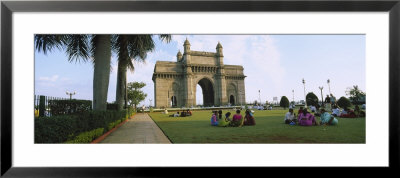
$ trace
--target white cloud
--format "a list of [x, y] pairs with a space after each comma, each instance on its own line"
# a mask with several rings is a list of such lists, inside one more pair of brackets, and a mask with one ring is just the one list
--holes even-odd
[[60, 77], [58, 75], [54, 75], [50, 77], [39, 77], [39, 79], [37, 80], [44, 82], [53, 82], [58, 81], [56, 80]]

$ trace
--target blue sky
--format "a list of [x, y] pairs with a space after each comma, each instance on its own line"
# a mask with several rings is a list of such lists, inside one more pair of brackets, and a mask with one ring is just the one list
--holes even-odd
[[[168, 44], [161, 42], [155, 35], [156, 49], [149, 54], [145, 63], [135, 63], [135, 73], [128, 72], [128, 82], [136, 81], [145, 82], [147, 86], [142, 90], [149, 95], [142, 104], [149, 105], [151, 99], [154, 104], [154, 86], [151, 80], [155, 62], [159, 60], [166, 61], [176, 61], [176, 54], [179, 50], [183, 51], [183, 43], [186, 37], [190, 41], [192, 50], [214, 52], [218, 41], [222, 44], [224, 52], [224, 64], [243, 65], [244, 69], [246, 90], [246, 102], [252, 102], [259, 99], [259, 89], [261, 96], [261, 102], [272, 101], [274, 97], [287, 96], [291, 101], [293, 97], [292, 89], [294, 92], [294, 97], [296, 101], [304, 99], [304, 94], [302, 81], [303, 77], [306, 82], [306, 92], [313, 92], [320, 98], [319, 86], [323, 87], [324, 98], [329, 92], [327, 80], [330, 79], [330, 90], [338, 98], [345, 95], [346, 89], [357, 84], [361, 90], [365, 91], [366, 72], [365, 55], [365, 35], [172, 35], [172, 41]], [[46, 55], [35, 51], [35, 94], [58, 97], [69, 97], [64, 93], [69, 90], [78, 92], [72, 98], [92, 100], [93, 65], [89, 62], [68, 62], [65, 52], [56, 50]], [[108, 102], [115, 101], [117, 62], [114, 54], [112, 59], [108, 98]], [[196, 98], [203, 98], [199, 91]], [[196, 102], [203, 103], [200, 99]]]

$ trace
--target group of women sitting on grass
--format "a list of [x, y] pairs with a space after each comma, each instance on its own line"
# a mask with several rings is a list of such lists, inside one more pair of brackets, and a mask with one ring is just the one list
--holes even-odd
[[229, 112], [226, 113], [224, 119], [222, 116], [222, 110], [217, 111], [213, 111], [213, 114], [211, 118], [211, 125], [213, 126], [228, 127], [226, 126], [235, 127], [241, 127], [244, 125], [255, 125], [255, 121], [254, 117], [250, 111], [250, 110], [247, 109], [244, 117], [239, 113], [241, 112], [240, 110], [236, 110], [236, 114], [230, 119], [231, 113]]
[[318, 124], [317, 122], [314, 115], [308, 112], [306, 107], [304, 110], [301, 106], [298, 112], [298, 116], [296, 118], [296, 114], [293, 113], [293, 109], [289, 109], [289, 110], [288, 114], [287, 112], [284, 120], [286, 124], [295, 125], [305, 126], [322, 125], [336, 125], [338, 124], [338, 120], [324, 109], [320, 109], [320, 121]]

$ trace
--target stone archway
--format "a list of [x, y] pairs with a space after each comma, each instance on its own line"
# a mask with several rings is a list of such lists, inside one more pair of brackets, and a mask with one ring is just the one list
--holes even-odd
[[201, 86], [203, 94], [203, 105], [206, 106], [215, 106], [214, 99], [214, 88], [212, 83], [209, 79], [205, 78], [202, 79], [197, 83]]
[[[204, 106], [225, 106], [230, 104], [230, 96], [233, 95], [233, 104], [245, 103], [245, 89], [244, 80], [246, 76], [243, 73], [243, 66], [237, 65], [225, 65], [222, 58], [224, 58], [222, 45], [219, 42], [216, 47], [216, 52], [195, 51], [190, 49], [190, 44], [188, 40], [185, 40], [183, 54], [179, 51], [177, 54], [177, 62], [165, 61], [157, 61], [155, 65], [152, 79], [154, 83], [154, 98], [156, 108], [168, 107], [172, 107], [171, 100], [172, 95], [176, 97], [176, 107], [189, 107], [195, 105], [196, 101], [196, 87], [198, 83], [201, 87], [203, 92], [203, 102]], [[228, 84], [235, 84], [231, 86]]]

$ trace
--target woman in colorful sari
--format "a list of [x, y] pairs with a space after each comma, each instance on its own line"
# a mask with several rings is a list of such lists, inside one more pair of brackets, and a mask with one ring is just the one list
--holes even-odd
[[218, 122], [218, 126], [223, 127], [229, 126], [230, 122], [230, 119], [229, 118], [231, 114], [232, 113], [228, 112], [225, 114], [225, 118], [222, 118], [222, 110], [221, 113], [219, 116]]
[[338, 124], [338, 120], [332, 116], [332, 115], [325, 111], [325, 109], [321, 109], [321, 113], [320, 122], [321, 125], [336, 125]]
[[243, 124], [244, 120], [242, 115], [240, 114], [240, 110], [236, 110], [236, 114], [233, 117], [231, 123], [230, 121], [230, 126], [236, 127], [240, 127], [244, 125]]
[[217, 111], [213, 111], [213, 114], [211, 118], [211, 125], [213, 126], [217, 126], [218, 124], [217, 116], [218, 112]]
[[307, 109], [305, 108], [304, 108], [302, 113], [297, 117], [299, 117], [298, 119], [299, 125], [304, 126], [310, 126], [315, 125], [318, 123], [315, 120], [315, 118], [312, 114], [308, 113]]
[[255, 120], [253, 116], [250, 111], [251, 110], [246, 110], [244, 120], [244, 125], [255, 125]]

